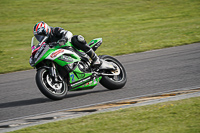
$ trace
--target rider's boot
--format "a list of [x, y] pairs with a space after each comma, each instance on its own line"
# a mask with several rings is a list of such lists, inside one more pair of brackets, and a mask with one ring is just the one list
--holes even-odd
[[90, 50], [85, 53], [92, 59], [92, 64], [91, 62], [92, 67], [97, 68], [101, 66], [102, 62], [100, 58], [99, 58], [92, 48], [90, 48]]
[[105, 61], [106, 60], [101, 60], [97, 55], [91, 47], [90, 50], [87, 52], [86, 53], [92, 60], [91, 66], [94, 68], [103, 69], [111, 69], [115, 70], [116, 69], [114, 65], [113, 64], [113, 63]]

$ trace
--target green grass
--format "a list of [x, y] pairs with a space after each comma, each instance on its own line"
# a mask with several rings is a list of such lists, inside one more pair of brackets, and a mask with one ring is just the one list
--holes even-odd
[[195, 97], [197, 98], [192, 98], [178, 101], [168, 102], [151, 105], [131, 108], [125, 109], [121, 109], [117, 111], [90, 115], [79, 118], [62, 121], [35, 126], [16, 131], [11, 133], [95, 133], [153, 133], [200, 133], [200, 97]]
[[94, 38], [103, 37], [103, 45], [97, 50], [97, 54], [119, 55], [150, 50], [187, 44], [200, 41], [200, 0], [0, 0], [0, 30], [1, 28], [0, 37], [0, 73], [3, 73], [28, 69], [32, 69], [29, 65], [30, 49], [30, 40], [33, 35], [32, 30], [34, 25], [38, 22], [42, 20], [54, 27], [59, 26], [64, 28], [70, 31], [74, 34], [82, 34], [88, 42]]

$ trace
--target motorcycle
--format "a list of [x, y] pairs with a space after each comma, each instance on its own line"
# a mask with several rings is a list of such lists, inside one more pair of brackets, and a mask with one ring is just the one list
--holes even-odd
[[[91, 65], [91, 61], [87, 54], [82, 51], [77, 49], [72, 45], [70, 41], [68, 41], [63, 45], [58, 44], [60, 43], [55, 42], [47, 44], [43, 41], [39, 43], [35, 37], [33, 37], [31, 43], [32, 54], [29, 61], [30, 65], [37, 70], [35, 78], [37, 86], [44, 95], [50, 99], [55, 100], [61, 100], [67, 95], [68, 91], [76, 91], [90, 89], [94, 88], [100, 81], [101, 85], [110, 90], [121, 89], [126, 83], [127, 79], [125, 70], [122, 64], [118, 60], [111, 56], [107, 55], [100, 55], [99, 58], [103, 61], [102, 65], [98, 68], [93, 68]], [[102, 43], [102, 38], [95, 38], [87, 44], [95, 51]]]

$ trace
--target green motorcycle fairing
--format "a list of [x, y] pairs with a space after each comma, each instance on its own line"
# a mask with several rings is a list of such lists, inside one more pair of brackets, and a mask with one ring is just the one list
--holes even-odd
[[[101, 79], [103, 77], [93, 76], [95, 75], [91, 72], [86, 72], [82, 71], [79, 65], [79, 63], [81, 60], [81, 56], [77, 53], [68, 49], [69, 48], [73, 48], [80, 52], [81, 54], [84, 51], [78, 50], [68, 41], [65, 45], [61, 46], [58, 45], [51, 48], [47, 45], [45, 45], [39, 49], [38, 52], [41, 48], [41, 53], [35, 61], [34, 67], [35, 67], [40, 63], [45, 60], [49, 60], [55, 62], [60, 66], [63, 67], [67, 66], [68, 67], [72, 69], [73, 71], [68, 72], [69, 74], [69, 82], [71, 86], [70, 92], [71, 91], [73, 91], [86, 89], [90, 89], [94, 88]], [[102, 43], [102, 38], [96, 38], [98, 39], [94, 39], [87, 44], [95, 51]], [[78, 64], [76, 65], [74, 67], [74, 64]]]

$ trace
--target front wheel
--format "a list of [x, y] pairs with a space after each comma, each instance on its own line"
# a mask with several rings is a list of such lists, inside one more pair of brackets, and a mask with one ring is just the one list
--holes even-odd
[[[113, 57], [107, 55], [103, 55], [99, 57], [101, 58], [99, 59], [102, 59], [108, 62], [111, 62], [118, 67], [120, 72], [119, 73], [118, 75], [112, 76], [102, 76], [102, 79], [100, 80], [100, 84], [107, 88], [107, 89], [112, 90], [119, 89], [123, 87], [124, 87], [125, 83], [126, 85], [127, 80], [125, 68], [123, 66], [118, 60]], [[114, 73], [111, 71], [105, 71], [104, 73], [110, 74]]]
[[41, 69], [39, 69], [36, 74], [36, 83], [40, 91], [47, 97], [53, 100], [59, 100], [63, 99], [66, 95], [68, 91], [66, 84], [64, 81], [58, 83], [54, 83], [51, 81], [53, 81], [49, 73], [49, 71], [43, 68]]

